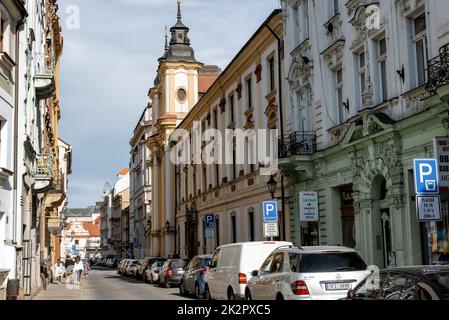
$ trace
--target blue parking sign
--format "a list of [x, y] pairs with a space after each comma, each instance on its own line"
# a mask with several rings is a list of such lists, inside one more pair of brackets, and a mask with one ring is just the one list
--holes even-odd
[[414, 168], [415, 190], [416, 194], [439, 194], [439, 178], [437, 161], [434, 159], [414, 159]]
[[210, 228], [211, 229], [215, 228], [215, 216], [212, 214], [206, 214], [205, 217], [206, 228]]
[[267, 201], [263, 202], [263, 214], [264, 222], [274, 222], [278, 221], [278, 216], [277, 201]]

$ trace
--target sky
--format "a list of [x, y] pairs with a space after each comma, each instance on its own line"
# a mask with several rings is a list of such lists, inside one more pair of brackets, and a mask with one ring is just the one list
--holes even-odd
[[[61, 19], [64, 47], [60, 70], [60, 91], [61, 119], [59, 125], [59, 136], [73, 146], [72, 173], [69, 177], [68, 206], [72, 208], [81, 208], [93, 205], [101, 199], [105, 182], [115, 183], [117, 172], [129, 166], [130, 152], [129, 142], [133, 131], [149, 99], [147, 94], [154, 81], [158, 64], [157, 59], [163, 55], [165, 25], [169, 28], [175, 24], [177, 9], [176, 0], [59, 0], [59, 15]], [[182, 6], [183, 23], [191, 29], [189, 35], [197, 60], [206, 64], [216, 64], [223, 70], [275, 8], [279, 7], [279, 0], [184, 0]]]

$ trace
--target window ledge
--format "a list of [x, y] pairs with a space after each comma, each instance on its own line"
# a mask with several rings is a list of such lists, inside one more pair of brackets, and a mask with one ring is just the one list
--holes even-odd
[[12, 58], [5, 52], [0, 52], [0, 65], [1, 65], [10, 71], [16, 66], [16, 64]]

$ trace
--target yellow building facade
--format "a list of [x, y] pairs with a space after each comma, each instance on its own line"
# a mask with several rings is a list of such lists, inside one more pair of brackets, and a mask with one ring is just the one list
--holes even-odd
[[[262, 163], [227, 164], [223, 163], [209, 164], [174, 164], [172, 154], [182, 153], [176, 144], [180, 128], [194, 135], [194, 123], [201, 123], [201, 130], [216, 129], [225, 136], [226, 129], [278, 129], [288, 127], [288, 121], [281, 121], [279, 107], [284, 99], [282, 90], [284, 75], [283, 64], [278, 60], [283, 58], [283, 27], [280, 9], [274, 11], [240, 51], [223, 73], [196, 61], [188, 36], [189, 29], [182, 24], [180, 8], [178, 3], [178, 22], [171, 29], [171, 42], [167, 43], [164, 56], [160, 59], [155, 85], [149, 92], [152, 105], [154, 129], [147, 142], [150, 152], [149, 160], [152, 168], [152, 196], [150, 220], [151, 229], [150, 240], [152, 256], [167, 256], [177, 254], [182, 258], [190, 258], [197, 254], [210, 253], [219, 245], [234, 242], [264, 240], [262, 208], [263, 201], [272, 199], [266, 184], [271, 176], [260, 174], [264, 167]], [[290, 239], [288, 205], [280, 215], [280, 239]], [[214, 214], [216, 221], [214, 238], [206, 237], [204, 219], [206, 214]], [[277, 183], [276, 196], [280, 195], [281, 184]], [[204, 150], [191, 150], [193, 157]], [[280, 182], [280, 172], [274, 178]]]

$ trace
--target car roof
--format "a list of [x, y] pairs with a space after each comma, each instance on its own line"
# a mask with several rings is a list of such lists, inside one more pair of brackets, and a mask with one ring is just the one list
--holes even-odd
[[275, 250], [276, 251], [286, 251], [296, 253], [312, 253], [333, 252], [356, 252], [356, 250], [351, 248], [340, 246], [305, 246], [301, 247], [281, 247]]
[[292, 245], [292, 243], [291, 242], [281, 241], [254, 241], [252, 242], [246, 242], [234, 243], [222, 245], [218, 248], [234, 247], [239, 246], [250, 246], [265, 245], [269, 244], [284, 245]]

